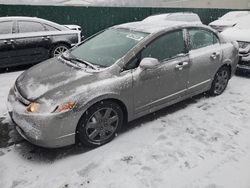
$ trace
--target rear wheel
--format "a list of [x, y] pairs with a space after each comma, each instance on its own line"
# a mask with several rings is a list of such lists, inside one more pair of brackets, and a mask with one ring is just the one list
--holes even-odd
[[65, 44], [61, 43], [62, 44], [58, 44], [54, 46], [51, 50], [51, 57], [56, 57], [60, 55], [68, 50], [69, 50], [69, 46]]
[[119, 131], [122, 125], [123, 119], [123, 112], [119, 105], [117, 103], [110, 101], [104, 101], [96, 104], [89, 108], [86, 113], [82, 116], [78, 124], [77, 131], [77, 137], [80, 142], [86, 145], [94, 147], [102, 145], [107, 143], [113, 139]]
[[230, 71], [228, 67], [224, 66], [225, 67], [220, 68], [216, 74], [213, 81], [212, 86], [210, 90], [210, 94], [213, 95], [219, 95], [223, 93], [226, 88], [228, 84], [228, 82], [230, 78]]

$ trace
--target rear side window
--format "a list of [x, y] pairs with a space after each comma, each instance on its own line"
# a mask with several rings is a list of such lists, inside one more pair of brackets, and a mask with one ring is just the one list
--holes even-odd
[[13, 22], [11, 21], [7, 21], [5, 22], [0, 22], [0, 34], [11, 34], [12, 32]]
[[179, 31], [177, 31], [166, 34], [165, 35], [160, 37], [155, 40], [150, 44], [142, 51], [142, 59], [148, 57], [150, 57], [158, 59], [160, 61], [161, 61], [173, 58], [177, 56], [185, 53], [185, 43], [183, 38], [183, 34], [181, 30]]
[[45, 24], [44, 25], [46, 28], [46, 30], [51, 31], [58, 31], [60, 30], [52, 26]]
[[38, 32], [45, 31], [45, 30], [44, 26], [40, 23], [38, 22], [24, 21], [20, 21], [18, 22], [19, 28], [19, 33], [25, 33], [34, 32]]
[[188, 30], [190, 45], [190, 50], [193, 50], [205, 47], [210, 46], [214, 44], [219, 43], [219, 41], [216, 35], [212, 32], [206, 30], [198, 29], [192, 29]]

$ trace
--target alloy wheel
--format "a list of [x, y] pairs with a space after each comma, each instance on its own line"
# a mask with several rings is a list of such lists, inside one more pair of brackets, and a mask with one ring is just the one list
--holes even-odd
[[102, 142], [108, 139], [113, 135], [117, 128], [119, 123], [119, 117], [116, 111], [115, 111], [111, 108], [104, 108], [97, 110], [88, 120], [86, 126], [86, 134], [89, 139], [94, 142]]
[[227, 85], [229, 78], [229, 74], [227, 70], [225, 69], [221, 70], [221, 71], [217, 73], [215, 84], [215, 88], [214, 93], [217, 94], [221, 94], [225, 89]]
[[69, 49], [65, 46], [59, 46], [55, 48], [54, 51], [53, 56], [56, 57], [67, 51]]

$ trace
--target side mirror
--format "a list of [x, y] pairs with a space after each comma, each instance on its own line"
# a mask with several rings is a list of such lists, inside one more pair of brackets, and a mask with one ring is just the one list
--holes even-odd
[[140, 68], [145, 69], [145, 70], [148, 69], [152, 69], [156, 67], [156, 66], [160, 64], [158, 60], [154, 58], [144, 58], [140, 63]]

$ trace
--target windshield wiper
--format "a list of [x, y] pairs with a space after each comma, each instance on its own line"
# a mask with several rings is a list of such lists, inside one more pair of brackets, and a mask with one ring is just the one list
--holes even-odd
[[[98, 70], [98, 67], [88, 62], [81, 59], [75, 57], [62, 55], [63, 58], [67, 60], [72, 62], [73, 61], [78, 62], [77, 65], [82, 68], [90, 67], [91, 68], [95, 70]], [[84, 64], [87, 66], [85, 67], [83, 67], [81, 64]], [[82, 63], [80, 64], [78, 63]]]

